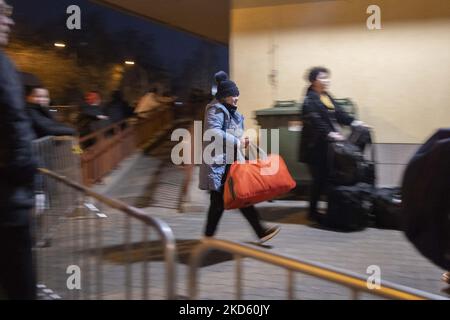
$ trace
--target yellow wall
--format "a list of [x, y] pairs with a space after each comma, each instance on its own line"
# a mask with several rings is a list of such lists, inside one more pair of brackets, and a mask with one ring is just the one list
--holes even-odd
[[[335, 1], [312, 2], [266, 7], [232, 9], [231, 21], [230, 58], [231, 78], [237, 82], [241, 92], [240, 109], [247, 118], [247, 127], [255, 126], [253, 111], [270, 107], [274, 100], [300, 100], [306, 88], [305, 73], [310, 66], [321, 65], [328, 67], [332, 73], [331, 93], [337, 98], [350, 97], [358, 105], [360, 118], [375, 127], [376, 143], [420, 143], [438, 127], [450, 126], [450, 0], [413, 0], [409, 1], [391, 0], [378, 1], [356, 0]], [[381, 9], [382, 30], [368, 30], [366, 24], [369, 15], [365, 11], [370, 4], [378, 4]], [[272, 69], [277, 70], [277, 86], [271, 86], [268, 79]], [[274, 54], [270, 54], [271, 48], [275, 48]]]

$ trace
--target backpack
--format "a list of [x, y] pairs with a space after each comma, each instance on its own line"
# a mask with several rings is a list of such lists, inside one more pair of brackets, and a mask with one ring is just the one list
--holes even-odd
[[375, 220], [375, 225], [377, 228], [398, 230], [402, 230], [402, 203], [401, 190], [398, 186], [394, 188], [383, 188], [377, 189], [374, 193], [374, 200], [373, 213]]

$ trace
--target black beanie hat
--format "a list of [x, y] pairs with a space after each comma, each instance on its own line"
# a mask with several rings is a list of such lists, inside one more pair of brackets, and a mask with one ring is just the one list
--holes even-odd
[[219, 71], [219, 72], [215, 74], [215, 79], [217, 83], [217, 89], [216, 98], [219, 99], [225, 98], [231, 96], [236, 97], [240, 95], [239, 90], [235, 83], [232, 81], [228, 79], [228, 74], [223, 71]]

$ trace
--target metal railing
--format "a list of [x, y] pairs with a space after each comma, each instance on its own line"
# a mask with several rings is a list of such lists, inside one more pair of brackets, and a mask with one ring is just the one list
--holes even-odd
[[[35, 195], [36, 203], [34, 213], [34, 220], [36, 228], [35, 236], [35, 241], [40, 246], [49, 241], [59, 224], [59, 217], [71, 214], [70, 210], [75, 207], [78, 207], [80, 202], [78, 195], [38, 173], [35, 179]], [[72, 181], [81, 182], [80, 161], [79, 156], [73, 153], [76, 145], [75, 140], [71, 137], [54, 137], [48, 136], [33, 141], [32, 145], [33, 151], [38, 163], [39, 167], [43, 167], [64, 176], [68, 177]], [[58, 207], [60, 210], [53, 210]]]
[[[63, 170], [63, 164], [67, 166], [69, 158], [67, 153], [63, 154], [64, 160], [56, 151], [61, 150], [67, 151], [61, 148], [53, 150], [50, 149], [58, 144], [54, 141], [63, 140], [73, 144], [70, 148], [81, 146], [83, 150], [80, 153], [80, 157], [76, 159], [78, 166], [77, 172], [82, 180], [76, 180], [87, 186], [90, 186], [101, 181], [104, 177], [110, 173], [124, 160], [135, 152], [139, 148], [144, 149], [158, 141], [174, 125], [174, 113], [173, 106], [168, 105], [164, 105], [155, 109], [138, 114], [136, 118], [127, 119], [113, 124], [77, 139], [70, 137], [64, 137], [61, 139], [57, 137], [46, 137], [35, 141], [35, 149], [42, 159], [44, 166], [53, 170], [48, 165], [62, 164], [57, 168]], [[75, 167], [70, 163], [70, 168], [72, 171]], [[46, 153], [42, 152], [41, 148], [46, 148]], [[54, 171], [67, 175], [59, 170], [54, 170]]]
[[[150, 264], [157, 249], [162, 248], [161, 254], [156, 253], [157, 258], [164, 263], [165, 277], [164, 291], [166, 299], [175, 299], [176, 267], [176, 245], [172, 230], [166, 223], [120, 201], [106, 197], [91, 190], [50, 170], [42, 168], [38, 170], [45, 178], [59, 187], [51, 190], [52, 198], [45, 209], [44, 214], [51, 212], [57, 220], [50, 220], [51, 228], [44, 228], [37, 223], [36, 229], [53, 230], [52, 234], [47, 234], [48, 242], [40, 246], [35, 246], [35, 259], [37, 266], [38, 281], [40, 288], [52, 294], [53, 298], [74, 299], [117, 299], [119, 294], [125, 291], [125, 299], [134, 299], [140, 291], [142, 299], [148, 299], [150, 289]], [[135, 288], [134, 285], [137, 274], [133, 272], [133, 266], [141, 262], [141, 277]], [[154, 244], [151, 240], [149, 228], [156, 230], [159, 241]], [[59, 196], [70, 193], [76, 201], [60, 201]], [[78, 269], [80, 273], [79, 285], [77, 286], [76, 274], [70, 274]], [[99, 210], [99, 206], [107, 207], [108, 211]], [[96, 205], [92, 204], [91, 199], [97, 200]], [[131, 228], [138, 222], [138, 228]], [[125, 283], [120, 284], [123, 278]]]
[[173, 114], [172, 109], [168, 106], [164, 106], [139, 115], [138, 119], [130, 119], [121, 121], [82, 137], [79, 139], [79, 143], [83, 148], [83, 153], [81, 156], [81, 165], [82, 169], [83, 183], [88, 186], [100, 181], [104, 177], [119, 165], [122, 161], [133, 153], [139, 147], [144, 147], [153, 142], [160, 133], [170, 128], [172, 124]]
[[144, 148], [158, 139], [157, 133], [167, 130], [172, 128], [173, 124], [174, 116], [172, 106], [167, 105], [153, 110], [138, 114], [138, 121], [134, 124], [137, 146]]
[[236, 277], [235, 281], [236, 289], [236, 299], [242, 299], [243, 294], [242, 289], [242, 275], [243, 269], [242, 258], [251, 258], [272, 265], [286, 269], [287, 273], [287, 298], [290, 300], [295, 298], [295, 273], [302, 273], [317, 278], [338, 284], [351, 289], [351, 299], [356, 300], [361, 292], [390, 299], [405, 300], [447, 300], [443, 297], [384, 281], [382, 281], [379, 289], [369, 289], [366, 278], [357, 274], [331, 267], [323, 264], [304, 261], [254, 248], [249, 246], [228, 241], [215, 239], [207, 239], [197, 246], [192, 254], [190, 262], [189, 279], [189, 295], [190, 299], [198, 299], [198, 290], [197, 286], [198, 270], [207, 253], [213, 250], [217, 250], [229, 253], [233, 255], [236, 262]]
[[42, 138], [34, 140], [32, 143], [33, 152], [37, 159], [39, 167], [44, 167], [67, 177], [74, 181], [81, 182], [80, 163], [79, 155], [76, 150], [78, 145], [75, 138], [68, 136], [59, 137], [47, 136]]
[[122, 161], [136, 150], [136, 140], [134, 128], [128, 124], [127, 119], [118, 123], [109, 126], [83, 137], [79, 139], [80, 146], [84, 149], [81, 158], [81, 165], [84, 185], [91, 185], [98, 181], [109, 173]]

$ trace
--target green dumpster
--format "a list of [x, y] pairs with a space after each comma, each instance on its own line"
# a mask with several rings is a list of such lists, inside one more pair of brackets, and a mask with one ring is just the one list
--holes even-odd
[[[286, 196], [286, 198], [293, 199], [306, 199], [309, 192], [309, 188], [311, 184], [311, 177], [307, 165], [303, 163], [299, 162], [299, 152], [302, 126], [301, 111], [301, 104], [293, 100], [291, 101], [276, 101], [274, 106], [271, 108], [259, 110], [255, 112], [257, 122], [261, 129], [268, 129], [268, 135], [267, 141], [269, 153], [271, 151], [271, 129], [279, 129], [279, 153], [283, 158], [287, 165], [292, 176], [297, 183], [297, 188], [291, 194]], [[355, 107], [349, 98], [335, 100], [344, 110], [350, 114], [355, 115]]]

